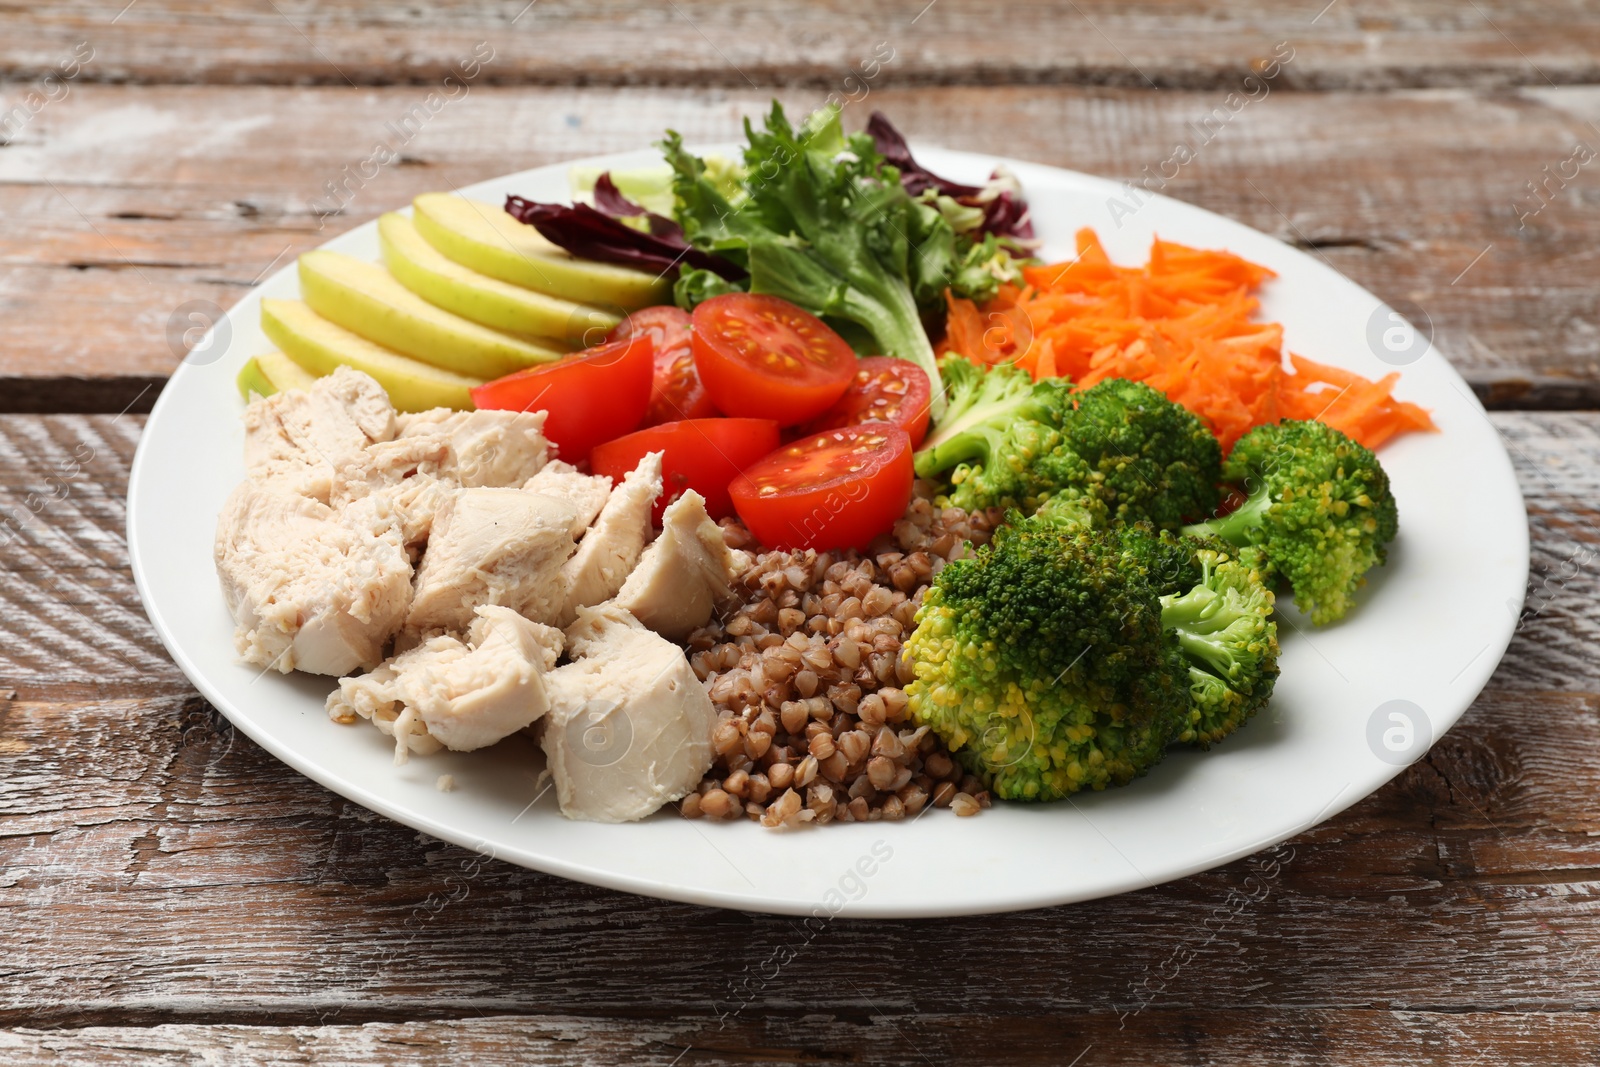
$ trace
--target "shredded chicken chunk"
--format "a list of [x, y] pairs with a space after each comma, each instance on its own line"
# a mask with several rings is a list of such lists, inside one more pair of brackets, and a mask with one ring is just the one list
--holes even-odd
[[573, 508], [574, 522], [572, 531], [574, 538], [581, 537], [598, 515], [611, 493], [612, 483], [610, 477], [584, 474], [571, 465], [559, 460], [553, 460], [523, 484], [525, 490], [559, 498]]
[[407, 649], [433, 631], [465, 630], [479, 605], [502, 604], [535, 622], [554, 622], [566, 600], [567, 588], [562, 568], [574, 551], [570, 509], [554, 498], [510, 488], [474, 488], [457, 490], [438, 508], [428, 546], [416, 574], [415, 591], [400, 646]]
[[250, 402], [244, 412], [246, 469], [253, 479], [272, 482], [278, 488], [327, 503], [338, 470], [346, 464], [359, 461], [368, 445], [393, 439], [396, 431], [395, 413], [383, 388], [368, 375], [342, 366], [332, 374], [318, 379], [308, 390], [288, 390]]
[[321, 502], [284, 490], [279, 484], [245, 481], [230, 496], [220, 515], [213, 554], [227, 605], [236, 623], [235, 647], [245, 662], [264, 668], [339, 676], [381, 662], [384, 643], [405, 618], [411, 597], [411, 566], [398, 525], [375, 514], [363, 517], [371, 522], [348, 521]]
[[693, 790], [712, 763], [711, 736], [717, 713], [679, 646], [643, 627], [631, 614], [613, 604], [579, 610], [579, 619], [567, 630], [568, 650], [578, 658], [546, 675], [550, 704], [541, 738], [562, 813], [569, 818], [614, 823], [638, 820]]
[[672, 641], [682, 641], [696, 628], [707, 623], [716, 609], [728, 607], [737, 600], [731, 588], [735, 560], [724, 539], [722, 528], [706, 512], [703, 496], [690, 489], [665, 509], [662, 518], [662, 531], [646, 549], [616, 597], [616, 604], [632, 613], [641, 623]]
[[421, 413], [400, 415], [397, 421], [399, 438], [440, 438], [449, 444], [449, 456], [437, 473], [463, 487], [518, 487], [546, 465], [550, 446], [542, 432], [547, 413], [499, 410], [457, 411], [438, 407]]
[[647, 454], [611, 493], [592, 528], [585, 534], [575, 553], [564, 568], [567, 590], [565, 610], [560, 614], [560, 624], [565, 625], [577, 617], [578, 609], [602, 603], [615, 595], [637, 563], [652, 530], [651, 515], [654, 504], [662, 489], [662, 452]]
[[550, 707], [543, 679], [561, 653], [562, 633], [554, 628], [526, 620], [507, 607], [479, 606], [465, 641], [453, 635], [435, 636], [364, 675], [343, 678], [326, 702], [330, 717], [343, 723], [366, 717], [396, 742], [396, 764], [404, 763], [409, 754], [429, 755], [439, 750], [470, 751], [491, 745], [537, 721]]

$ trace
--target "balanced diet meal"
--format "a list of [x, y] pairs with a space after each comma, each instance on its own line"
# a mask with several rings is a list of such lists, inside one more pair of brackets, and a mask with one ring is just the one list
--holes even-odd
[[775, 104], [738, 159], [694, 156], [669, 132], [662, 166], [615, 173], [573, 168], [573, 204], [429, 194], [378, 222], [382, 264], [321, 250], [299, 258], [300, 300], [262, 300], [263, 330], [276, 347], [243, 366], [246, 477], [219, 517], [214, 556], [241, 660], [260, 669], [328, 676], [330, 719], [392, 738], [396, 762], [481, 749], [522, 733], [538, 742], [563, 815], [605, 823], [638, 820], [670, 804], [685, 818], [756, 821], [768, 827], [915, 818], [931, 807], [972, 816], [996, 801], [1043, 802], [1130, 782], [1176, 747], [1215, 747], [1268, 703], [1279, 671], [1278, 595], [1320, 626], [1360, 612], [1364, 578], [1397, 534], [1397, 508], [1375, 450], [1397, 434], [1434, 429], [1427, 411], [1392, 396], [1398, 374], [1374, 381], [1284, 352], [1282, 327], [1257, 319], [1257, 292], [1273, 273], [1235, 255], [1155, 240], [1144, 265], [1116, 265], [1088, 229], [1068, 262], [1041, 262], [1023, 187], [1003, 168], [981, 185], [956, 184], [924, 169], [882, 115], [848, 135], [831, 109], [793, 126]]

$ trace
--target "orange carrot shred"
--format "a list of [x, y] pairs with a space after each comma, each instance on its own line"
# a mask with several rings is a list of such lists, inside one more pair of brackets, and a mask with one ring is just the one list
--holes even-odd
[[1092, 228], [1076, 234], [1077, 256], [1069, 262], [1023, 268], [1024, 287], [1006, 286], [984, 307], [950, 296], [947, 335], [940, 348], [984, 363], [1013, 362], [1036, 377], [1069, 376], [1080, 390], [1110, 377], [1143, 381], [1200, 415], [1227, 449], [1253, 427], [1286, 418], [1322, 420], [1373, 449], [1401, 433], [1436, 430], [1428, 411], [1391, 395], [1400, 375], [1392, 373], [1377, 381], [1291, 354], [1286, 368], [1281, 324], [1258, 321], [1256, 289], [1275, 273], [1226, 251], [1203, 250], [1156, 238], [1144, 267], [1123, 267], [1113, 264]]

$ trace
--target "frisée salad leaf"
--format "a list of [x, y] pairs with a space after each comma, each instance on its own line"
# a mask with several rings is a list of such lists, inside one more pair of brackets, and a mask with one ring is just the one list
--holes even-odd
[[[744, 267], [749, 277], [740, 279], [684, 267], [674, 290], [677, 303], [687, 309], [712, 296], [739, 290], [785, 298], [858, 339], [864, 330], [878, 352], [912, 361], [938, 381], [934, 351], [921, 317], [939, 312], [946, 289], [979, 301], [992, 297], [1001, 279], [1021, 278], [1016, 261], [993, 239], [959, 235], [938, 208], [912, 198], [867, 134], [844, 134], [836, 108], [820, 109], [796, 130], [776, 101], [760, 129], [747, 120], [742, 195], [729, 196], [707, 173], [706, 162], [686, 150], [678, 133], [670, 131], [660, 146], [673, 170], [678, 222], [692, 245]], [[942, 411], [942, 397], [934, 397], [934, 415]]]

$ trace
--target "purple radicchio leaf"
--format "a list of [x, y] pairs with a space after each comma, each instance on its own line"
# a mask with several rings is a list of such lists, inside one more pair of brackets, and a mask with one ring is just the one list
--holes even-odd
[[534, 202], [514, 195], [506, 198], [505, 211], [519, 221], [532, 226], [549, 241], [578, 257], [663, 273], [682, 264], [709, 271], [731, 280], [742, 278], [745, 272], [726, 258], [690, 246], [679, 236], [676, 240], [639, 231], [585, 204], [569, 205]]
[[881, 112], [874, 111], [865, 128], [883, 159], [900, 170], [902, 186], [915, 198], [930, 188], [940, 195], [951, 197], [964, 206], [981, 208], [985, 218], [978, 228], [978, 233], [1031, 241], [1034, 237], [1031, 216], [1020, 186], [1007, 172], [997, 170], [984, 186], [965, 185], [940, 177], [916, 162], [905, 139]]
[[616, 186], [608, 170], [599, 176], [594, 187], [595, 207], [606, 215], [617, 217], [644, 217], [647, 221], [650, 233], [655, 236], [679, 242], [681, 247], [688, 247], [682, 228], [672, 219], [653, 212], [627, 199]]

